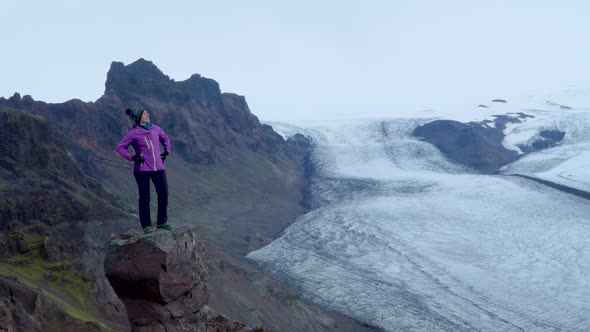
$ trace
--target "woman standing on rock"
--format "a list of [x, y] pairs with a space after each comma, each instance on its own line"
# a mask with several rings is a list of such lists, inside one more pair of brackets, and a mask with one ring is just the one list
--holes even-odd
[[[158, 126], [150, 123], [150, 114], [142, 108], [135, 108], [133, 109], [126, 109], [126, 113], [135, 123], [118, 145], [116, 151], [125, 159], [134, 162], [133, 169], [139, 192], [139, 215], [142, 228], [146, 234], [152, 232], [150, 210], [150, 179], [154, 184], [158, 198], [157, 229], [171, 230], [171, 226], [167, 221], [168, 188], [165, 171], [164, 162], [169, 153], [171, 147], [169, 138], [163, 130]], [[135, 154], [133, 155], [127, 150], [130, 145], [134, 148]], [[164, 147], [164, 151], [160, 153], [160, 142]]]

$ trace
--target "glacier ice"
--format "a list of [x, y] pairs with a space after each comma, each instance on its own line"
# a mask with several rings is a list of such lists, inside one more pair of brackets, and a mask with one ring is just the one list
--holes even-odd
[[[588, 201], [525, 179], [504, 175], [483, 175], [474, 173], [448, 160], [431, 145], [410, 136], [412, 129], [427, 119], [353, 119], [312, 124], [303, 128], [289, 127], [313, 137], [315, 144], [313, 160], [318, 170], [312, 179], [313, 209], [295, 222], [274, 242], [246, 256], [262, 265], [264, 269], [300, 291], [308, 299], [389, 331], [590, 331], [590, 229]], [[567, 173], [567, 169], [555, 171], [563, 163], [580, 166], [585, 163], [575, 158], [588, 148], [586, 125], [590, 121], [574, 109], [571, 117], [538, 117], [521, 126], [546, 127], [550, 125], [570, 127], [564, 145], [528, 156], [506, 167], [506, 173], [526, 173], [530, 175]], [[585, 189], [585, 173], [578, 168], [576, 178]]]

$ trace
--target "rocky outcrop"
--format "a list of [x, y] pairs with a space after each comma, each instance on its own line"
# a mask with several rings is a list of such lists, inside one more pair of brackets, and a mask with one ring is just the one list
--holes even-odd
[[573, 108], [567, 105], [565, 105], [549, 100], [548, 99], [545, 103], [546, 105], [554, 107], [558, 107], [563, 110], [570, 110]]
[[105, 274], [111, 285], [126, 306], [129, 319], [136, 331], [150, 331], [163, 324], [169, 332], [173, 326], [193, 324], [203, 330], [205, 320], [199, 312], [207, 302], [210, 294], [204, 246], [193, 231], [176, 233], [160, 231], [150, 235], [128, 233], [119, 238], [110, 241], [107, 248], [105, 262]]
[[517, 152], [507, 149], [502, 145], [503, 135], [503, 130], [502, 126], [490, 127], [484, 124], [476, 123], [462, 123], [457, 121], [447, 120], [436, 120], [414, 128], [413, 135], [419, 137], [435, 146], [448, 157], [460, 163], [483, 173], [496, 173], [501, 166], [511, 162], [518, 158]]
[[[506, 149], [502, 143], [504, 139], [504, 131], [508, 123], [520, 123], [522, 120], [534, 116], [519, 112], [494, 116], [494, 121], [486, 120], [479, 122], [462, 123], [457, 121], [447, 120], [436, 120], [414, 128], [413, 135], [433, 144], [447, 156], [459, 163], [483, 173], [497, 173], [502, 166], [514, 161], [522, 156], [515, 151]], [[542, 130], [528, 145], [517, 145], [524, 154], [552, 147], [562, 141], [565, 136], [565, 132], [557, 130]]]
[[535, 150], [546, 149], [554, 146], [563, 140], [565, 136], [565, 132], [557, 130], [544, 130], [539, 132], [539, 139], [533, 142], [531, 146]]
[[[176, 232], [160, 231], [146, 235], [132, 231], [110, 241], [107, 248], [105, 260], [105, 270], [106, 276], [113, 288], [125, 305], [133, 331], [244, 331], [253, 331], [246, 326], [230, 320], [222, 316], [215, 316], [206, 305], [210, 295], [209, 277], [206, 266], [205, 245], [192, 230]], [[256, 331], [264, 331], [261, 327]]]

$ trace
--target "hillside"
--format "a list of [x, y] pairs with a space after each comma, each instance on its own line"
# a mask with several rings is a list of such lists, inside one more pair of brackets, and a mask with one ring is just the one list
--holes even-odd
[[[84, 174], [77, 163], [65, 149], [59, 129], [40, 116], [34, 116], [10, 108], [0, 107], [0, 125], [3, 129], [0, 133], [0, 232], [0, 274], [11, 278], [0, 278], [0, 296], [12, 299], [1, 308], [8, 324], [13, 323], [30, 331], [40, 331], [50, 326], [59, 326], [64, 329], [74, 331], [84, 326], [89, 329], [121, 329], [128, 324], [124, 315], [120, 313], [122, 305], [112, 290], [104, 289], [106, 281], [101, 275], [91, 273], [92, 269], [83, 263], [83, 230], [91, 223], [104, 228], [125, 216], [121, 202], [107, 192], [94, 180]], [[13, 298], [15, 292], [22, 294]]]

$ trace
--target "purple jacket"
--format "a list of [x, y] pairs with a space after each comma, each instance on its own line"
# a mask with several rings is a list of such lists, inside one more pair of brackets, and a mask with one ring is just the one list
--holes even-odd
[[164, 170], [165, 168], [160, 156], [160, 142], [164, 147], [164, 151], [171, 151], [170, 140], [164, 131], [157, 125], [153, 125], [147, 130], [137, 124], [135, 124], [120, 142], [115, 150], [125, 159], [131, 161], [133, 156], [128, 150], [128, 146], [132, 146], [136, 154], [141, 154], [145, 161], [141, 163], [135, 160], [133, 168], [134, 172], [141, 171], [153, 171]]

